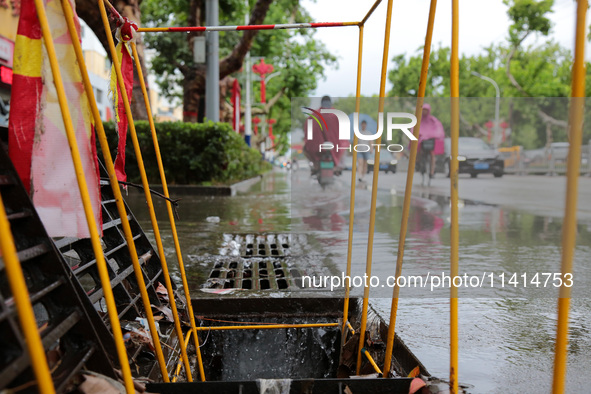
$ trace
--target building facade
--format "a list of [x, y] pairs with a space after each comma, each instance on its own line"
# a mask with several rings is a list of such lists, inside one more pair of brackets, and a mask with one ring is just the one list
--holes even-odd
[[18, 19], [20, 12], [20, 0], [0, 0], [0, 126], [8, 126], [8, 116], [12, 83], [13, 54], [18, 24]]

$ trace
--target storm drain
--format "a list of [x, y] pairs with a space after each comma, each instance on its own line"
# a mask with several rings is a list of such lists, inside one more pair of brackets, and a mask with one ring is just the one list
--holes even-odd
[[275, 234], [224, 234], [222, 243], [217, 256], [191, 256], [196, 262], [208, 268], [206, 281], [201, 286], [203, 291], [216, 293], [231, 289], [268, 291], [295, 290], [303, 289], [302, 282], [302, 276], [314, 276], [327, 274], [324, 268], [323, 257], [303, 252], [310, 249], [307, 234], [273, 233]]
[[278, 258], [303, 254], [308, 237], [304, 234], [290, 234], [280, 233], [278, 234], [224, 234], [223, 242], [220, 252], [221, 255], [250, 257], [271, 257]]
[[207, 280], [203, 287], [210, 289], [233, 289], [256, 290], [283, 290], [295, 287], [299, 287], [298, 283], [300, 279], [301, 275], [298, 269], [289, 266], [288, 262], [283, 259], [263, 258], [225, 258], [227, 259], [218, 258], [210, 272]]

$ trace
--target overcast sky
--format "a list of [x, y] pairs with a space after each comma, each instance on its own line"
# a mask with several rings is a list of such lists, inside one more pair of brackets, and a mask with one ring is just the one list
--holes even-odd
[[[506, 39], [509, 23], [506, 5], [500, 0], [459, 0], [460, 20], [459, 52], [470, 55], [479, 53], [483, 47]], [[336, 97], [354, 95], [356, 79], [358, 35], [358, 27], [319, 28], [315, 37], [325, 43], [328, 49], [338, 57], [338, 69], [326, 69], [326, 80], [319, 82], [315, 95], [320, 96], [327, 94]], [[430, 0], [395, 0], [393, 4], [393, 16], [388, 59], [398, 54], [413, 55], [424, 44]], [[383, 47], [386, 7], [387, 1], [383, 0], [365, 26], [364, 33], [362, 87], [362, 95], [370, 95], [379, 93], [381, 62]], [[317, 22], [345, 21], [356, 21], [361, 20], [375, 0], [303, 0], [302, 4]], [[572, 49], [574, 45], [575, 0], [555, 0], [554, 11], [550, 16], [553, 25], [551, 36], [563, 46]], [[433, 39], [433, 45], [451, 46], [451, 0], [438, 0]], [[530, 39], [526, 43], [534, 43], [534, 39]]]
[[[506, 38], [509, 24], [507, 9], [502, 0], [459, 0], [460, 18], [460, 52], [469, 55], [480, 53], [483, 47], [502, 41]], [[347, 27], [325, 28], [318, 29], [315, 38], [325, 43], [330, 52], [338, 56], [338, 69], [330, 68], [325, 71], [326, 79], [319, 81], [317, 91], [309, 96], [330, 95], [334, 97], [341, 97], [355, 94], [358, 39], [358, 27]], [[430, 0], [394, 0], [392, 26], [388, 59], [398, 54], [412, 55], [419, 53], [419, 49], [424, 43]], [[364, 43], [362, 85], [362, 95], [372, 95], [379, 93], [381, 62], [383, 47], [386, 6], [388, 0], [383, 0], [364, 27]], [[302, 0], [301, 4], [317, 22], [350, 21], [360, 21], [375, 0]], [[576, 4], [574, 0], [555, 0], [553, 11], [550, 15], [552, 23], [551, 37], [565, 47], [572, 49], [574, 45], [575, 9]], [[439, 0], [436, 14], [433, 41], [433, 45], [451, 46], [451, 0]], [[104, 54], [104, 50], [87, 26], [83, 44], [86, 50], [92, 48]], [[535, 43], [533, 36], [525, 44]], [[591, 59], [591, 54], [587, 51], [586, 59]], [[392, 87], [388, 83], [387, 90]], [[151, 86], [156, 86], [151, 80]], [[546, 39], [542, 37], [538, 41]]]

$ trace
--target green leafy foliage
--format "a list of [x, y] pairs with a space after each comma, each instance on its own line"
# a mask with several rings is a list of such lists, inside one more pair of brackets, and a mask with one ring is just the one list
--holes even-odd
[[[267, 118], [274, 118], [277, 122], [273, 127], [277, 145], [276, 150], [281, 154], [289, 148], [287, 133], [290, 129], [290, 97], [303, 97], [316, 88], [318, 80], [324, 77], [325, 69], [336, 64], [336, 57], [329, 52], [322, 42], [314, 39], [315, 32], [311, 29], [271, 30], [259, 32], [254, 38], [250, 52], [255, 64], [259, 57], [263, 57], [265, 62], [274, 66], [274, 71], [280, 73], [271, 79], [267, 85], [267, 102], [279, 94], [279, 98], [270, 109], [260, 103], [260, 84], [254, 75], [252, 95], [253, 109], [253, 116], [268, 110]], [[183, 86], [193, 83], [200, 66], [194, 63], [189, 37], [186, 33], [146, 34], [146, 45], [156, 52], [150, 65], [157, 77], [157, 82], [166, 97], [182, 99]], [[144, 0], [141, 5], [143, 23], [147, 26], [186, 26], [189, 22], [189, 13], [193, 8], [194, 0]], [[272, 3], [264, 19], [264, 24], [277, 24], [299, 22], [311, 22], [312, 18], [297, 0], [277, 0]], [[220, 0], [219, 25], [244, 25], [246, 8], [243, 0]], [[229, 55], [242, 36], [242, 32], [228, 31], [219, 33], [220, 57], [222, 59]], [[244, 74], [240, 72], [231, 76], [238, 78], [244, 91]], [[251, 11], [256, 1], [250, 0]]]
[[[473, 71], [493, 79], [499, 86], [501, 94], [500, 119], [509, 122], [511, 104], [511, 113], [513, 125], [512, 140], [507, 142], [516, 145], [521, 145], [528, 149], [543, 147], [547, 142], [547, 126], [539, 115], [540, 110], [558, 120], [567, 120], [566, 99], [570, 93], [572, 58], [572, 52], [551, 40], [536, 46], [529, 46], [516, 52], [511, 62], [511, 73], [531, 98], [526, 97], [510, 82], [505, 69], [505, 60], [511, 49], [510, 44], [485, 47], [482, 53], [470, 56], [461, 56], [459, 60], [460, 96], [481, 99], [461, 100], [461, 109], [460, 136], [484, 136], [473, 125], [477, 124], [481, 126], [494, 118], [495, 90], [492, 84], [472, 74]], [[422, 58], [422, 50], [411, 56], [398, 55], [393, 58], [394, 65], [389, 74], [389, 79], [394, 85], [388, 96], [396, 97], [416, 97], [419, 84], [419, 76]], [[434, 103], [432, 98], [449, 97], [450, 75], [450, 48], [440, 46], [432, 50], [426, 90], [427, 102]], [[553, 126], [553, 141], [569, 141], [565, 128]], [[435, 106], [434, 111], [445, 126], [449, 123], [449, 114], [447, 110]], [[587, 89], [590, 93], [591, 76], [587, 75]], [[591, 138], [591, 131], [585, 130], [585, 140]]]
[[[549, 36], [552, 25], [547, 15], [552, 12], [554, 0], [504, 0], [511, 23], [506, 41], [484, 48], [480, 54], [459, 57], [459, 70], [460, 97], [474, 97], [483, 99], [461, 99], [460, 135], [482, 137], [484, 124], [493, 119], [496, 93], [493, 84], [474, 75], [473, 72], [490, 78], [498, 84], [501, 96], [500, 119], [511, 124], [513, 134], [507, 144], [521, 145], [528, 149], [539, 148], [553, 141], [568, 141], [567, 128], [554, 123], [548, 124], [546, 117], [565, 123], [568, 116], [568, 97], [571, 90], [571, 71], [573, 56], [571, 51], [550, 40], [534, 45], [523, 45], [528, 36]], [[427, 101], [437, 102], [433, 109], [448, 131], [449, 114], [444, 101], [431, 99], [450, 96], [450, 48], [440, 46], [432, 49], [426, 88]], [[416, 97], [420, 79], [422, 47], [413, 54], [401, 54], [393, 57], [393, 68], [388, 75], [393, 87], [389, 95], [395, 97]], [[591, 78], [588, 72], [586, 86], [587, 96], [591, 95]], [[591, 137], [591, 130], [585, 129], [583, 137], [586, 142]]]
[[[179, 184], [226, 183], [250, 178], [258, 175], [270, 169], [270, 164], [263, 161], [260, 153], [254, 149], [247, 146], [242, 138], [232, 130], [228, 124], [211, 122], [201, 123], [164, 122], [156, 124], [159, 146], [168, 183]], [[136, 121], [135, 125], [148, 178], [151, 183], [160, 183], [160, 178], [149, 123], [145, 121]], [[129, 181], [138, 183], [141, 181], [131, 138], [129, 135], [126, 150], [126, 170]], [[114, 158], [117, 140], [114, 122], [106, 122], [105, 129]]]
[[513, 23], [509, 28], [509, 42], [514, 45], [519, 45], [524, 38], [530, 33], [535, 32], [547, 36], [551, 27], [551, 23], [546, 15], [551, 12], [554, 0], [504, 0], [504, 4], [509, 5], [508, 15]]

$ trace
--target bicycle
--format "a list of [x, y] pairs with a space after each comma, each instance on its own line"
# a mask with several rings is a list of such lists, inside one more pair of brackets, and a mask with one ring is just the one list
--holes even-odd
[[425, 185], [425, 174], [427, 174], [427, 186], [430, 186], [431, 178], [431, 168], [432, 162], [431, 157], [432, 153], [435, 148], [435, 138], [425, 140], [421, 141], [420, 149], [417, 153], [417, 157], [416, 161], [415, 170], [421, 173], [422, 177], [422, 185]]

